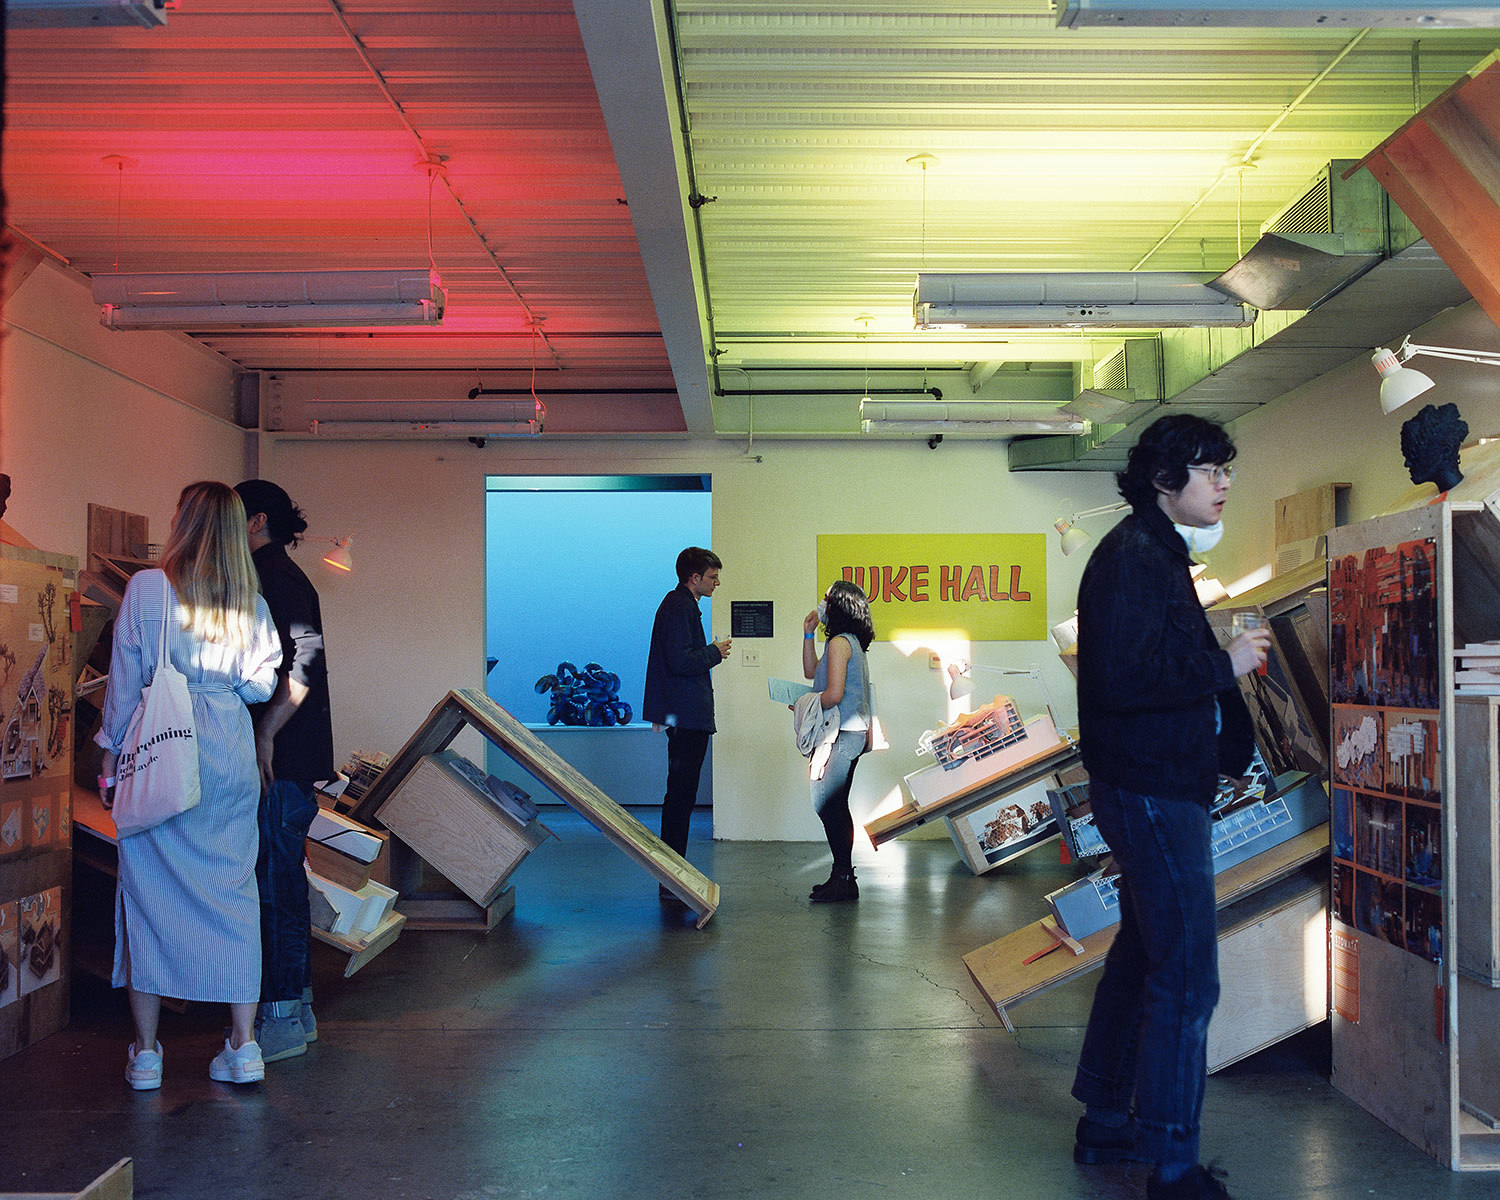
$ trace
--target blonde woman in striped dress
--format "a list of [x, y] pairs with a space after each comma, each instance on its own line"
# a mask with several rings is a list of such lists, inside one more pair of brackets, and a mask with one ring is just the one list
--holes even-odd
[[[120, 839], [113, 984], [127, 989], [137, 1037], [127, 1053], [126, 1080], [137, 1091], [161, 1086], [163, 1052], [156, 1035], [162, 996], [229, 1004], [232, 1026], [224, 1048], [209, 1065], [212, 1079], [243, 1084], [263, 1079], [265, 1067], [252, 1030], [260, 989], [259, 901], [254, 871], [258, 847], [257, 812], [260, 789], [252, 723], [246, 705], [271, 697], [283, 651], [264, 601], [258, 594], [242, 503], [230, 486], [200, 481], [183, 489], [159, 570], [145, 570], [132, 577], [115, 623], [111, 670], [98, 742], [104, 752], [104, 782], [111, 780], [131, 716], [156, 668], [164, 607], [170, 612], [168, 654], [188, 679], [196, 728], [201, 795], [200, 805], [151, 829]], [[113, 788], [103, 789], [105, 807], [113, 804]]]

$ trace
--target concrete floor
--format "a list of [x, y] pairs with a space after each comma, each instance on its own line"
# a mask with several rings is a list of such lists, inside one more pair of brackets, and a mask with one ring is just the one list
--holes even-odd
[[[0, 1192], [77, 1189], [121, 1156], [135, 1157], [136, 1196], [400, 1200], [854, 1197], [1135, 1197], [1144, 1194], [1141, 1169], [1076, 1168], [1069, 1157], [1078, 1108], [1067, 1094], [1093, 984], [1090, 977], [1016, 1009], [1014, 1037], [983, 1007], [960, 956], [1043, 913], [1042, 895], [1071, 876], [1047, 847], [984, 877], [970, 875], [946, 840], [902, 842], [856, 852], [862, 895], [857, 905], [809, 906], [806, 891], [826, 876], [826, 850], [813, 844], [707, 842], [708, 814], [696, 813], [690, 857], [722, 886], [722, 907], [704, 930], [661, 913], [654, 881], [567, 810], [543, 817], [563, 838], [545, 843], [516, 874], [517, 911], [492, 933], [410, 932], [351, 980], [324, 946], [315, 960], [321, 1040], [305, 1057], [271, 1065], [263, 1086], [213, 1084], [205, 1072], [225, 1025], [222, 1007], [163, 1014], [166, 1084], [158, 1093], [131, 1093], [121, 1079], [129, 1026], [122, 995], [79, 977], [70, 1027], [0, 1064]], [[1235, 1197], [1347, 1199], [1500, 1196], [1500, 1178], [1451, 1175], [1329, 1086], [1325, 1025], [1211, 1078], [1205, 1116], [1205, 1153], [1220, 1159]]]

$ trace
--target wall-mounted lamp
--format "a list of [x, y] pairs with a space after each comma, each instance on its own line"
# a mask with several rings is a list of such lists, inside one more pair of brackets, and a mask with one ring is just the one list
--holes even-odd
[[1378, 348], [1374, 353], [1371, 360], [1381, 379], [1380, 400], [1383, 412], [1388, 414], [1432, 388], [1435, 382], [1425, 374], [1403, 365], [1413, 357], [1419, 355], [1500, 367], [1500, 352], [1478, 351], [1412, 344], [1408, 338], [1403, 341], [1398, 351], [1394, 353], [1387, 348]]
[[1066, 740], [1071, 740], [1062, 728], [1054, 708], [1051, 693], [1038, 667], [1014, 668], [975, 666], [967, 660], [958, 660], [948, 665], [947, 672], [950, 678], [949, 697], [955, 701], [973, 694], [977, 686], [972, 674], [978, 672], [1030, 678], [1038, 684], [1049, 716], [1060, 737]]
[[352, 572], [353, 568], [351, 548], [354, 535], [349, 535], [343, 538], [335, 539], [325, 539], [332, 541], [334, 548], [323, 556], [322, 561], [332, 567], [347, 572]]
[[1125, 501], [1113, 503], [1075, 513], [1069, 518], [1058, 518], [1054, 523], [1054, 527], [1060, 535], [1061, 549], [1065, 556], [1070, 556], [1087, 544], [1091, 539], [1089, 534], [1077, 526], [1080, 521], [1099, 516], [1121, 511], [1129, 507]]

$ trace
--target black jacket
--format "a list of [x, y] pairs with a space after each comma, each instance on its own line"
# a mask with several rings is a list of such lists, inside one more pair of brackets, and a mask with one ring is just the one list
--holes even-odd
[[[1249, 714], [1234, 679], [1230, 657], [1217, 643], [1192, 586], [1188, 549], [1167, 515], [1154, 505], [1138, 507], [1098, 543], [1085, 569], [1079, 588], [1078, 694], [1082, 759], [1091, 776], [1116, 786], [1154, 796], [1210, 803], [1220, 774], [1241, 775], [1248, 766], [1253, 744]], [[1216, 736], [1215, 697], [1222, 727]]]
[[[283, 645], [283, 660], [278, 672], [309, 688], [309, 694], [274, 738], [273, 772], [279, 780], [314, 782], [335, 778], [328, 680], [320, 606], [317, 592], [301, 568], [290, 559], [282, 545], [272, 542], [257, 549], [252, 556], [259, 575], [260, 587]], [[253, 705], [250, 712], [257, 721], [267, 705]]]
[[709, 671], [723, 659], [716, 645], [707, 643], [697, 600], [685, 585], [679, 584], [661, 603], [655, 616], [649, 650], [644, 697], [641, 712], [642, 719], [657, 724], [714, 732], [713, 694]]

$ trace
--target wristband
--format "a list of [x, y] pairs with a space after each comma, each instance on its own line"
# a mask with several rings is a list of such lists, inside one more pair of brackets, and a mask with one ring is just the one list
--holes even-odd
[[804, 632], [804, 640], [815, 640], [815, 632]]
[[118, 784], [116, 777], [107, 777], [100, 775], [96, 780], [98, 786], [101, 793], [106, 790], [114, 787]]

